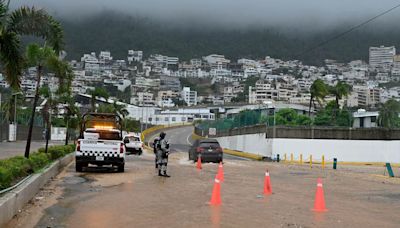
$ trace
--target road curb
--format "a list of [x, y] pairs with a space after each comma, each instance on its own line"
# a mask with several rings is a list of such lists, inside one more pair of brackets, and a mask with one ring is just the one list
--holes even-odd
[[61, 172], [60, 171], [74, 160], [74, 153], [71, 153], [56, 161], [43, 171], [40, 173], [33, 174], [31, 178], [30, 178], [18, 187], [12, 190], [4, 195], [0, 197], [0, 227], [1, 227], [11, 220], [25, 205], [28, 202], [34, 197], [37, 193], [49, 180], [49, 179], [54, 177]]

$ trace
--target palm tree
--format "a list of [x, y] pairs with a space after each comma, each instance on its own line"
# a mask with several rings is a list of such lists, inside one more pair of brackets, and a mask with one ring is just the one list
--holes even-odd
[[347, 82], [340, 81], [334, 86], [329, 87], [329, 92], [333, 95], [335, 96], [336, 107], [339, 108], [339, 100], [343, 98], [348, 96], [351, 90], [351, 86], [346, 83]]
[[33, 125], [35, 114], [37, 103], [39, 98], [39, 94], [40, 84], [42, 74], [45, 67], [49, 65], [49, 62], [53, 61], [57, 57], [54, 51], [50, 48], [46, 46], [42, 47], [36, 44], [32, 44], [27, 47], [26, 54], [26, 59], [29, 66], [36, 66], [36, 87], [31, 116], [26, 147], [25, 152], [25, 157], [29, 159], [29, 155], [32, 133]]
[[318, 79], [314, 81], [310, 88], [310, 94], [311, 94], [309, 106], [309, 117], [311, 113], [311, 108], [313, 104], [315, 110], [316, 107], [315, 102], [316, 99], [320, 106], [321, 106], [324, 99], [328, 93], [328, 88], [326, 84], [320, 79]]
[[397, 101], [393, 99], [390, 99], [381, 106], [379, 113], [378, 122], [379, 126], [388, 128], [399, 127], [400, 121], [399, 115], [400, 111], [400, 102]]
[[42, 113], [43, 119], [45, 123], [45, 127], [46, 133], [45, 138], [46, 142], [45, 147], [45, 153], [47, 153], [48, 149], [48, 144], [50, 136], [51, 127], [50, 116], [50, 112], [54, 109], [55, 103], [54, 101], [49, 87], [46, 86], [39, 89], [39, 93], [42, 97], [46, 99], [46, 103], [44, 105], [42, 109]]
[[93, 90], [89, 90], [89, 94], [91, 95], [91, 111], [94, 112], [96, 111], [96, 106], [95, 108], [96, 103], [96, 99], [99, 98], [103, 98], [107, 100], [109, 98], [109, 94], [108, 93], [104, 88], [100, 87], [97, 87]]
[[2, 65], [6, 80], [12, 88], [18, 90], [20, 86], [20, 79], [23, 66], [23, 56], [20, 50], [20, 35], [31, 35], [42, 38], [58, 53], [61, 49], [63, 44], [63, 33], [60, 24], [57, 22], [42, 9], [37, 9], [33, 7], [21, 7], [10, 12], [9, 5], [10, 1], [0, 0], [0, 61]]
[[65, 145], [68, 145], [69, 135], [69, 128], [71, 117], [75, 116], [79, 114], [79, 110], [78, 107], [75, 106], [75, 101], [68, 92], [62, 95], [64, 96], [60, 96], [59, 101], [59, 102], [64, 104], [65, 111], [64, 114], [64, 118], [66, 126], [66, 132]]

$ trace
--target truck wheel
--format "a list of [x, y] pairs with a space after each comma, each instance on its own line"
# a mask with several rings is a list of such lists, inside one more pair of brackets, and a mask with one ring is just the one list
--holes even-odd
[[142, 155], [143, 152], [141, 148], [138, 153], [139, 156]]
[[124, 172], [124, 164], [119, 165], [117, 167], [117, 171], [120, 172]]
[[76, 162], [76, 167], [75, 165], [76, 171], [77, 172], [82, 172], [83, 170], [83, 164], [81, 163]]

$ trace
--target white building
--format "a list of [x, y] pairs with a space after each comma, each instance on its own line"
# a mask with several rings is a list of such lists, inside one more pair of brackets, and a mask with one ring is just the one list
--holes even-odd
[[376, 127], [378, 126], [378, 122], [379, 112], [368, 112], [364, 109], [359, 109], [358, 111], [353, 113], [354, 122], [353, 123], [353, 128], [369, 128]]
[[383, 67], [388, 65], [392, 65], [394, 60], [393, 59], [396, 54], [396, 50], [394, 46], [387, 47], [381, 46], [379, 47], [370, 47], [369, 50], [369, 62], [370, 66], [375, 67]]
[[184, 87], [182, 90], [181, 94], [182, 98], [186, 103], [188, 106], [197, 105], [197, 91], [192, 91], [190, 87]]
[[153, 93], [147, 92], [138, 92], [136, 95], [131, 97], [131, 103], [135, 105], [141, 106], [145, 106], [154, 105]]
[[128, 62], [130, 65], [133, 61], [140, 62], [141, 62], [143, 58], [143, 51], [137, 50], [139, 51], [129, 50], [128, 51]]

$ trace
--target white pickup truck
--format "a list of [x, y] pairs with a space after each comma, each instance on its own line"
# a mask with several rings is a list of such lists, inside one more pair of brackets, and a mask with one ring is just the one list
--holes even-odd
[[124, 172], [126, 149], [122, 140], [122, 136], [121, 119], [118, 115], [106, 113], [90, 113], [83, 115], [80, 136], [77, 142], [75, 155], [76, 161], [76, 172], [82, 172], [84, 167], [88, 167], [89, 163], [97, 166], [110, 165], [117, 168], [118, 172]]
[[143, 142], [141, 141], [140, 134], [134, 133], [130, 133], [125, 136], [123, 141], [124, 141], [127, 153], [129, 153], [141, 155], [143, 152]]

